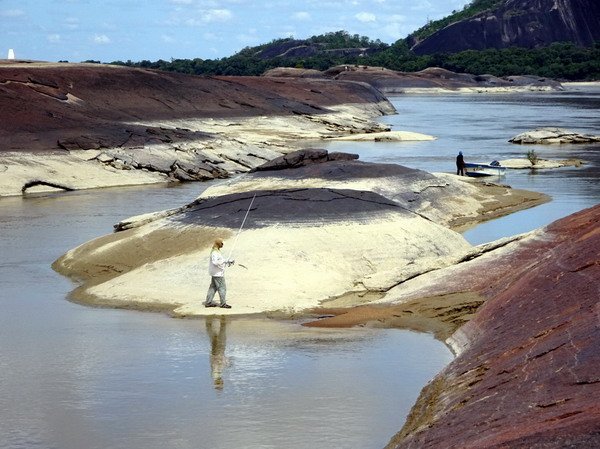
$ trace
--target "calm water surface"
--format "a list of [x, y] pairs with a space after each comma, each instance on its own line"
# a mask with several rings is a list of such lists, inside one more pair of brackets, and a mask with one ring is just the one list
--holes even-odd
[[[111, 231], [113, 224], [125, 217], [184, 204], [196, 197], [204, 186], [198, 184], [175, 187], [140, 187], [0, 200], [0, 448], [54, 448], [58, 449], [151, 448], [380, 448], [398, 431], [423, 385], [452, 359], [448, 348], [428, 335], [395, 330], [322, 330], [302, 328], [298, 323], [251, 319], [175, 320], [164, 315], [82, 307], [65, 299], [74, 284], [53, 272], [49, 264], [70, 248]], [[400, 114], [382, 119], [395, 128], [422, 132], [439, 137], [435, 142], [403, 143], [331, 143], [328, 149], [358, 152], [362, 160], [392, 162], [430, 171], [453, 171], [455, 153], [461, 149], [469, 161], [523, 157], [529, 148], [506, 143], [515, 134], [539, 126], [559, 126], [600, 135], [599, 98], [597, 91], [512, 96], [405, 96], [392, 99]], [[464, 234], [473, 244], [526, 231], [600, 202], [599, 146], [534, 147], [543, 158], [577, 157], [591, 162], [584, 167], [533, 172], [513, 170], [499, 182], [551, 194], [553, 202], [478, 227]], [[204, 274], [199, 272], [199, 301], [206, 288]]]
[[399, 164], [432, 172], [455, 172], [455, 158], [459, 150], [463, 151], [467, 162], [489, 162], [502, 159], [525, 158], [528, 150], [533, 149], [544, 159], [562, 159], [577, 158], [589, 162], [580, 168], [568, 167], [550, 170], [509, 170], [506, 176], [488, 179], [513, 187], [546, 193], [553, 198], [552, 202], [539, 206], [533, 211], [523, 211], [479, 226], [463, 234], [473, 245], [541, 227], [555, 220], [600, 202], [600, 145], [515, 145], [507, 141], [515, 135], [539, 127], [559, 127], [600, 136], [600, 88], [579, 90], [571, 89], [565, 92], [498, 95], [463, 95], [399, 96], [391, 99], [399, 115], [383, 117], [381, 121], [392, 126], [393, 130], [408, 130], [436, 136], [438, 140], [426, 142], [379, 142], [367, 143], [329, 142], [326, 147], [331, 151], [346, 151], [358, 153], [361, 160]]
[[[312, 448], [316, 447], [381, 448], [400, 427], [423, 385], [453, 358], [447, 348], [429, 335], [395, 330], [323, 330], [302, 328], [299, 323], [252, 319], [176, 320], [160, 314], [89, 308], [68, 302], [65, 298], [74, 285], [52, 271], [49, 264], [68, 249], [111, 230], [113, 224], [124, 217], [190, 202], [203, 186], [196, 184], [176, 188], [158, 187], [112, 189], [28, 198], [0, 199], [0, 395], [0, 448], [106, 449], [199, 448]], [[199, 273], [199, 302], [207, 287], [204, 273]]]

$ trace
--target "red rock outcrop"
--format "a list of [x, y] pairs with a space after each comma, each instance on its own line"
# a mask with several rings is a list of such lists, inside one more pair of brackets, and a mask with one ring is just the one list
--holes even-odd
[[[508, 263], [513, 276], [509, 279], [492, 279], [496, 271], [481, 267], [460, 279], [468, 290], [471, 279], [478, 279], [479, 291], [489, 298], [470, 321], [452, 336], [460, 349], [458, 357], [423, 390], [404, 427], [389, 443], [388, 448], [585, 448], [600, 447], [600, 267], [600, 204], [558, 221], [547, 227], [545, 238], [523, 246], [508, 258], [492, 261], [489, 268], [495, 263]], [[485, 291], [485, 279], [497, 288], [493, 291]]]
[[[311, 115], [328, 112], [327, 107], [340, 104], [389, 103], [382, 94], [368, 85], [323, 79], [275, 79], [263, 77], [204, 77], [142, 69], [90, 64], [4, 63], [0, 65], [0, 138], [3, 143], [0, 151], [35, 151], [107, 148], [114, 147], [137, 148], [149, 142], [167, 143], [208, 138], [204, 133], [181, 128], [176, 129], [142, 126], [133, 123], [192, 118], [220, 118], [271, 115]], [[388, 113], [394, 111], [390, 104]]]

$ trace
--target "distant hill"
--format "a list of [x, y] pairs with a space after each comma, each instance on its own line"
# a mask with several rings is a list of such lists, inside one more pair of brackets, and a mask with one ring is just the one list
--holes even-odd
[[267, 45], [246, 49], [245, 53], [250, 54], [263, 60], [275, 58], [281, 58], [285, 59], [289, 58], [296, 59], [314, 57], [319, 55], [334, 56], [344, 56], [359, 57], [374, 54], [388, 46], [379, 41], [371, 41], [368, 37], [352, 36], [342, 30], [334, 33], [330, 33], [301, 40], [292, 38], [276, 40]]
[[397, 71], [416, 72], [433, 66], [459, 72], [500, 77], [520, 75], [530, 75], [568, 80], [600, 80], [600, 0], [474, 0], [462, 9], [440, 20], [432, 21], [409, 36], [390, 45], [383, 42], [343, 31], [332, 32], [304, 39], [277, 39], [262, 45], [245, 48], [232, 56], [214, 60], [184, 59], [132, 62], [115, 61], [114, 64], [156, 69], [201, 75], [258, 76], [274, 68], [281, 67], [323, 71], [335, 66], [346, 65], [376, 66]]
[[555, 42], [570, 42], [580, 46], [591, 46], [600, 40], [600, 0], [475, 0], [462, 11], [453, 14], [439, 21], [433, 22], [412, 34], [407, 41], [412, 51], [418, 55], [441, 53], [454, 53], [467, 50], [501, 49], [510, 47], [535, 48], [546, 47]]

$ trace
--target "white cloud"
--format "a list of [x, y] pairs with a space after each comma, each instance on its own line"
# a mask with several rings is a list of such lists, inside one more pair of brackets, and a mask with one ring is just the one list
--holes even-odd
[[226, 9], [214, 9], [210, 10], [204, 11], [203, 15], [203, 19], [207, 22], [222, 22], [229, 21], [233, 16], [230, 10]]
[[361, 22], [367, 23], [368, 22], [375, 22], [377, 19], [375, 15], [371, 13], [365, 12], [361, 12], [355, 15], [355, 17]]
[[17, 17], [24, 16], [25, 14], [24, 10], [18, 9], [9, 9], [11, 10], [6, 10], [0, 11], [0, 16], [5, 17]]
[[417, 11], [428, 11], [433, 10], [433, 5], [427, 0], [423, 0], [419, 2], [419, 3], [411, 5], [410, 10]]
[[47, 40], [51, 43], [60, 43], [61, 41], [61, 36], [58, 34], [51, 34], [47, 36]]
[[242, 33], [237, 35], [237, 40], [246, 46], [256, 45], [260, 43], [260, 38], [257, 34], [257, 30], [255, 29], [249, 29], [246, 33]]
[[174, 43], [175, 41], [176, 40], [172, 37], [164, 34], [161, 36], [162, 41], [166, 43]]
[[72, 30], [80, 28], [79, 27], [79, 19], [74, 17], [69, 17], [65, 19], [65, 27]]
[[111, 39], [107, 36], [103, 34], [101, 35], [96, 34], [93, 38], [93, 42], [97, 44], [106, 44], [111, 43]]
[[297, 12], [293, 14], [293, 18], [297, 20], [310, 20], [311, 17], [309, 13], [304, 11], [300, 12]]
[[[214, 9], [210, 10], [204, 10], [200, 12], [200, 17], [198, 18], [192, 17], [185, 20], [184, 23], [189, 26], [202, 26], [208, 23], [219, 22], [223, 23], [228, 21], [232, 19], [233, 15], [230, 10], [224, 9]], [[171, 24], [176, 24], [177, 20], [171, 22]]]
[[178, 4], [189, 5], [193, 3], [193, 0], [170, 0], [171, 3]]

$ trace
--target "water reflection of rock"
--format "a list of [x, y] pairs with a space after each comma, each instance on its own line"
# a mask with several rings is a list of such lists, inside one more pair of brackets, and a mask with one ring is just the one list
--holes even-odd
[[223, 371], [227, 364], [227, 359], [225, 355], [226, 341], [226, 318], [223, 316], [208, 316], [205, 321], [207, 334], [210, 341], [211, 346], [210, 361], [212, 378], [215, 389], [222, 390], [224, 385], [223, 380]]

